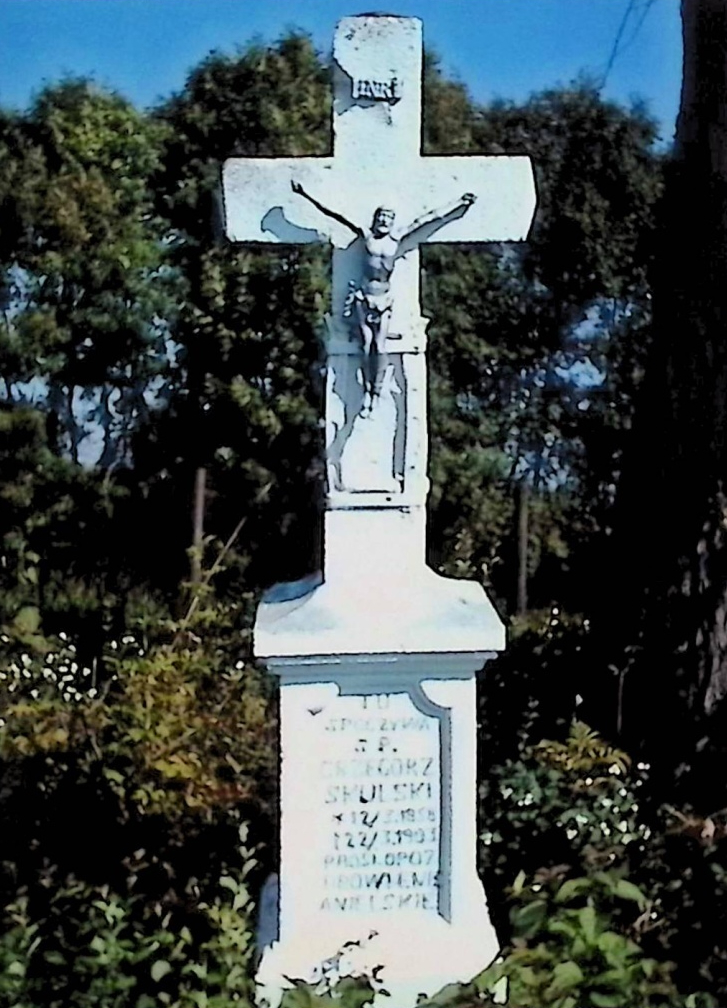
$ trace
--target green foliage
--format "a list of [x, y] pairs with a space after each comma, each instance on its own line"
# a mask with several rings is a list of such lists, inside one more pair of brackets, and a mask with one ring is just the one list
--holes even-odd
[[[49, 753], [74, 753], [73, 772], [100, 778], [117, 798], [121, 817], [142, 813], [176, 818], [187, 813], [210, 815], [218, 808], [233, 808], [244, 801], [268, 805], [273, 792], [275, 769], [275, 723], [261, 678], [245, 661], [238, 645], [236, 658], [227, 635], [239, 613], [230, 606], [203, 609], [191, 625], [169, 623], [156, 641], [144, 643], [140, 636], [126, 634], [121, 643], [110, 642], [105, 664], [106, 680], [100, 693], [86, 669], [78, 666], [73, 645], [41, 654], [18, 651], [0, 676], [7, 698], [0, 730], [0, 758], [10, 763]], [[204, 640], [196, 635], [204, 623]]]
[[255, 864], [253, 851], [243, 845], [241, 852], [243, 867], [237, 874], [223, 873], [205, 899], [188, 894], [186, 906], [168, 910], [145, 904], [137, 893], [123, 894], [68, 878], [49, 892], [43, 905], [32, 906], [25, 894], [3, 910], [4, 932], [0, 938], [0, 962], [4, 967], [0, 980], [0, 1007], [5, 1008], [152, 1008], [155, 1004], [176, 1008], [228, 1008], [252, 1005], [254, 944], [252, 933], [252, 904], [245, 879]]
[[[227, 156], [326, 155], [331, 148], [329, 73], [308, 39], [294, 34], [229, 57], [214, 53], [192, 72], [182, 91], [149, 116], [95, 86], [72, 80], [43, 90], [27, 115], [0, 114], [0, 349], [4, 365], [0, 393], [0, 759], [3, 776], [0, 890], [7, 904], [0, 948], [0, 1007], [227, 1008], [251, 999], [249, 852], [236, 851], [238, 823], [249, 814], [257, 832], [270, 831], [277, 745], [268, 685], [248, 660], [253, 590], [265, 581], [295, 577], [319, 564], [316, 526], [322, 493], [318, 326], [329, 301], [327, 250], [282, 248], [271, 254], [228, 246], [219, 236], [218, 167]], [[429, 545], [433, 567], [490, 583], [506, 609], [514, 598], [515, 493], [530, 486], [528, 574], [534, 611], [520, 620], [511, 654], [488, 667], [481, 714], [484, 766], [482, 858], [498, 929], [511, 943], [497, 975], [509, 977], [515, 1005], [586, 1003], [677, 1003], [665, 959], [677, 960], [679, 987], [727, 992], [725, 957], [702, 923], [709, 905], [722, 930], [727, 926], [727, 877], [718, 815], [692, 836], [677, 819], [647, 815], [640, 771], [580, 723], [568, 734], [575, 694], [590, 674], [582, 659], [583, 618], [593, 603], [594, 549], [609, 513], [651, 319], [647, 278], [661, 165], [653, 150], [654, 126], [640, 109], [621, 110], [584, 85], [482, 109], [429, 58], [425, 74], [424, 148], [427, 153], [529, 153], [535, 157], [540, 208], [528, 246], [470, 250], [431, 246], [423, 257], [423, 301], [430, 324], [431, 481]], [[206, 470], [203, 543], [195, 559], [204, 567], [219, 541], [230, 541], [230, 562], [216, 576], [217, 603], [204, 582], [182, 619], [194, 476]], [[334, 967], [314, 986], [296, 984], [285, 1005], [369, 1004], [379, 980]], [[489, 1003], [484, 981], [442, 992], [432, 1005]], [[521, 886], [511, 920], [499, 894], [522, 871], [536, 881]], [[634, 929], [635, 881], [657, 915]], [[84, 466], [92, 428], [102, 433], [97, 466]]]
[[4, 908], [4, 932], [0, 940], [0, 1005], [16, 1008], [32, 1008], [32, 1004], [28, 997], [27, 971], [30, 958], [37, 948], [40, 942], [38, 935], [39, 925], [32, 922], [28, 915], [27, 896], [21, 895], [15, 902]]
[[190, 498], [196, 470], [206, 468], [205, 530], [223, 540], [244, 516], [246, 523], [246, 548], [237, 543], [228, 576], [230, 592], [237, 593], [263, 581], [298, 577], [315, 566], [316, 513], [321, 492], [317, 329], [325, 307], [328, 286], [325, 250], [284, 248], [272, 254], [233, 246], [219, 237], [219, 165], [229, 156], [267, 156], [324, 154], [330, 141], [330, 90], [327, 73], [308, 39], [293, 34], [274, 46], [254, 46], [233, 58], [214, 53], [191, 74], [183, 91], [154, 114], [166, 133], [163, 162], [156, 181], [157, 205], [175, 239], [171, 256], [188, 284], [172, 333], [178, 352], [170, 368], [171, 395], [151, 417], [134, 445], [136, 470], [148, 487], [157, 544], [171, 560], [167, 567], [171, 584], [183, 574], [180, 564], [189, 536], [186, 512], [179, 514], [179, 487]]
[[539, 761], [547, 766], [552, 766], [560, 770], [565, 774], [596, 774], [606, 772], [614, 774], [624, 774], [631, 763], [629, 756], [606, 742], [586, 724], [576, 720], [572, 725], [566, 742], [543, 740], [535, 746], [534, 753]]
[[364, 1008], [365, 1005], [372, 1004], [377, 991], [369, 979], [365, 977], [343, 976], [334, 981], [317, 984], [309, 984], [303, 981], [296, 981], [293, 988], [284, 992], [279, 1008], [333, 1008], [338, 1005], [342, 1008]]
[[[702, 818], [685, 810], [653, 808], [647, 769], [643, 764], [634, 767], [627, 755], [609, 744], [581, 722], [574, 721], [566, 738], [522, 745], [520, 755], [492, 768], [482, 789], [482, 865], [487, 882], [490, 907], [501, 939], [514, 950], [512, 959], [504, 957], [515, 977], [522, 965], [526, 980], [537, 963], [545, 970], [574, 956], [565, 947], [557, 951], [545, 932], [552, 922], [556, 934], [574, 936], [558, 923], [571, 897], [589, 895], [603, 931], [615, 930], [639, 949], [632, 962], [621, 945], [631, 978], [642, 976], [640, 962], [674, 963], [666, 973], [680, 991], [706, 990], [710, 993], [663, 1004], [707, 1005], [721, 1003], [725, 988], [724, 956], [710, 937], [727, 912], [723, 840], [725, 832], [721, 816]], [[635, 928], [621, 897], [643, 903]], [[518, 909], [509, 911], [503, 897], [514, 878]], [[540, 931], [529, 936], [522, 931], [532, 915]], [[594, 963], [582, 969], [586, 983], [594, 977]], [[575, 992], [576, 1004], [590, 1003], [583, 992]], [[540, 958], [542, 942], [553, 956]], [[642, 1003], [634, 992], [633, 998], [618, 1003]], [[521, 1004], [529, 1004], [524, 986]]]
[[[69, 81], [41, 92], [29, 114], [15, 126], [22, 139], [19, 149], [5, 154], [4, 195], [12, 218], [20, 222], [14, 246], [6, 250], [5, 268], [10, 281], [9, 312], [5, 312], [1, 335], [11, 351], [12, 366], [4, 374], [8, 399], [23, 397], [22, 382], [44, 380], [49, 409], [58, 415], [62, 446], [75, 461], [85, 432], [79, 421], [76, 394], [99, 400], [95, 412], [105, 431], [104, 467], [118, 460], [143, 407], [143, 391], [159, 370], [167, 328], [159, 320], [171, 317], [172, 304], [160, 222], [154, 215], [149, 179], [159, 164], [162, 130], [117, 96], [95, 89], [83, 81]], [[118, 431], [112, 415], [124, 417]]]
[[310, 983], [299, 979], [287, 978], [292, 986], [284, 991], [279, 1008], [362, 1008], [366, 1005], [372, 1004], [376, 996], [389, 996], [380, 979], [382, 967], [376, 967], [372, 970], [358, 969], [351, 963], [347, 961], [347, 955], [353, 947], [361, 947], [365, 942], [351, 942], [336, 954], [321, 964], [320, 975], [317, 981]]
[[[131, 436], [147, 412], [149, 395], [162, 396], [161, 375], [166, 366], [168, 332], [178, 287], [167, 257], [164, 226], [155, 214], [149, 182], [159, 163], [163, 131], [124, 100], [79, 80], [43, 89], [27, 114], [8, 118], [0, 132], [0, 196], [5, 212], [0, 240], [0, 274], [3, 284], [0, 342], [4, 376], [0, 398], [0, 451], [3, 473], [0, 496], [2, 606], [0, 620], [12, 622], [23, 607], [36, 607], [42, 615], [38, 630], [84, 630], [89, 639], [108, 629], [111, 611], [121, 609], [128, 566], [124, 547], [135, 534], [108, 528], [128, 491], [108, 475], [128, 461]], [[77, 465], [89, 450], [97, 454], [100, 468], [96, 473]], [[96, 431], [97, 448], [89, 447], [90, 431]]]
[[690, 808], [678, 809], [664, 804], [650, 817], [651, 835], [647, 843], [631, 852], [630, 874], [649, 895], [659, 919], [643, 935], [651, 955], [668, 958], [677, 964], [676, 975], [680, 985], [686, 988], [705, 988], [714, 994], [720, 1004], [724, 1002], [727, 985], [727, 956], [721, 942], [715, 939], [727, 918], [727, 852], [724, 811], [705, 816]]
[[[192, 489], [197, 471], [206, 469], [204, 532], [223, 540], [244, 516], [247, 542], [237, 544], [224, 587], [233, 595], [267, 581], [294, 578], [320, 565], [318, 522], [322, 488], [318, 327], [329, 298], [326, 250], [282, 248], [270, 254], [232, 247], [217, 234], [219, 164], [229, 156], [325, 155], [331, 149], [329, 72], [306, 36], [290, 34], [274, 45], [256, 45], [232, 57], [214, 53], [192, 72], [183, 90], [147, 117], [116, 96], [74, 79], [43, 91], [27, 115], [0, 119], [0, 191], [6, 212], [0, 233], [0, 260], [7, 310], [0, 321], [6, 400], [22, 430], [32, 387], [39, 428], [27, 445], [36, 459], [0, 489], [12, 497], [6, 558], [7, 619], [27, 603], [41, 611], [41, 631], [75, 630], [68, 618], [92, 625], [96, 643], [123, 626], [123, 600], [130, 589], [145, 583], [172, 599], [187, 571]], [[489, 582], [507, 608], [514, 595], [514, 494], [524, 480], [532, 484], [529, 559], [532, 603], [583, 607], [593, 540], [611, 496], [623, 414], [628, 411], [649, 316], [646, 276], [653, 205], [660, 185], [659, 163], [652, 150], [654, 127], [638, 108], [626, 111], [603, 102], [588, 85], [535, 97], [525, 105], [478, 109], [464, 87], [447, 80], [431, 57], [425, 73], [424, 149], [428, 153], [537, 151], [539, 213], [528, 248], [426, 249], [423, 278], [424, 309], [431, 315], [432, 490], [429, 547], [434, 567]], [[87, 434], [95, 424], [103, 431], [98, 478], [66, 464], [93, 451]], [[573, 380], [588, 361], [605, 380], [596, 390]], [[153, 562], [144, 546], [148, 538], [156, 543]]]
[[[502, 959], [474, 982], [487, 990], [504, 978], [508, 981], [507, 1005], [513, 1008], [579, 1008], [585, 1004], [600, 1008], [621, 1008], [626, 1005], [664, 1008], [697, 1004], [693, 997], [686, 999], [680, 996], [672, 980], [673, 965], [647, 958], [636, 940], [641, 916], [649, 911], [646, 897], [635, 885], [615, 872], [597, 872], [589, 877], [563, 879], [556, 874], [543, 872], [528, 886], [523, 872], [519, 875], [513, 888], [514, 905], [511, 913], [514, 937], [512, 946], [504, 952]], [[614, 912], [620, 904], [626, 904], [628, 926], [624, 929], [624, 913]]]
[[558, 602], [581, 613], [592, 592], [591, 553], [597, 531], [608, 521], [618, 459], [637, 386], [650, 317], [647, 272], [662, 170], [653, 149], [655, 126], [638, 107], [628, 111], [604, 102], [590, 85], [536, 95], [524, 106], [500, 103], [467, 118], [461, 115], [467, 93], [430, 73], [426, 97], [437, 117], [427, 117], [426, 151], [451, 150], [443, 133], [450, 109], [459, 151], [532, 154], [537, 175], [538, 211], [526, 248], [493, 246], [486, 252], [430, 247], [424, 255], [423, 301], [431, 317], [431, 366], [432, 474], [430, 554], [446, 572], [489, 580], [505, 603], [512, 601], [516, 568], [513, 529], [513, 497], [522, 480], [532, 487], [530, 554], [543, 571], [530, 587], [535, 606]]
[[542, 867], [576, 863], [587, 871], [597, 866], [623, 864], [627, 846], [648, 836], [650, 831], [639, 808], [638, 791], [641, 781], [628, 773], [629, 757], [607, 744], [585, 725], [575, 721], [566, 742], [544, 741], [525, 749], [519, 759], [509, 760], [494, 769], [482, 790], [484, 821], [492, 824], [482, 836], [483, 867], [501, 892], [521, 869], [530, 875]]

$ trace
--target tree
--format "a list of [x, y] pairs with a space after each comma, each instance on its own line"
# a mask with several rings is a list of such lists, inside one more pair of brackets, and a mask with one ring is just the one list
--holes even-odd
[[[270, 156], [324, 154], [330, 144], [330, 99], [327, 73], [307, 37], [291, 35], [272, 47], [255, 46], [233, 58], [214, 53], [191, 74], [183, 91], [158, 110], [157, 119], [166, 125], [169, 137], [158, 183], [158, 203], [177, 239], [173, 255], [187, 282], [187, 293], [172, 335], [180, 350], [172, 400], [161, 405], [137, 441], [137, 465], [151, 487], [152, 522], [172, 583], [184, 574], [184, 551], [193, 536], [190, 515], [195, 482], [204, 511], [204, 532], [224, 540], [243, 518], [246, 531], [236, 545], [236, 588], [299, 576], [316, 562], [316, 512], [321, 486], [317, 326], [325, 306], [326, 278], [325, 253], [318, 249], [284, 249], [278, 254], [259, 254], [249, 247], [235, 248], [221, 236], [218, 201], [221, 163], [229, 156]], [[199, 471], [205, 472], [203, 493]]]
[[25, 604], [63, 613], [95, 610], [101, 621], [104, 595], [120, 588], [127, 568], [124, 546], [139, 536], [122, 520], [111, 534], [108, 520], [125, 488], [111, 474], [129, 467], [132, 434], [148, 412], [152, 398], [163, 397], [175, 277], [166, 260], [164, 227], [154, 213], [149, 180], [160, 159], [161, 129], [119, 97], [82, 81], [70, 80], [42, 91], [27, 114], [0, 118], [0, 199], [4, 213], [0, 236], [0, 273], [3, 279], [0, 349], [2, 353], [3, 469], [1, 480], [3, 616], [10, 617]]
[[[428, 249], [425, 258], [425, 310], [432, 315], [432, 532], [435, 550], [446, 557], [452, 572], [491, 577], [500, 597], [514, 605], [517, 564], [515, 498], [529, 500], [528, 573], [533, 603], [541, 605], [557, 600], [578, 612], [592, 605], [590, 562], [597, 532], [605, 527], [650, 317], [648, 272], [655, 206], [661, 183], [661, 163], [653, 148], [657, 127], [639, 105], [627, 111], [602, 100], [595, 88], [585, 84], [535, 95], [524, 106], [506, 102], [471, 112], [469, 139], [455, 126], [461, 149], [533, 155], [537, 178], [538, 210], [530, 239], [525, 246], [492, 246], [474, 256], [467, 251]], [[442, 114], [443, 95], [452, 103], [450, 83], [430, 90], [437, 122], [460, 122], [462, 116]], [[536, 576], [538, 554], [544, 561], [540, 578]]]
[[[81, 414], [87, 413], [104, 431], [99, 463], [105, 468], [125, 462], [131, 430], [149, 408], [145, 398], [165, 356], [166, 320], [171, 317], [170, 278], [165, 262], [161, 222], [154, 215], [148, 182], [160, 155], [161, 131], [118, 96], [100, 91], [80, 79], [43, 90], [27, 116], [11, 125], [16, 144], [4, 143], [2, 200], [11, 222], [2, 247], [6, 284], [3, 346], [10, 352], [3, 378], [8, 400], [28, 398], [27, 381], [44, 382], [48, 406], [57, 416], [59, 442], [72, 460], [78, 461], [81, 440], [87, 435]], [[84, 410], [79, 399], [93, 405]]]
[[[446, 80], [430, 56], [425, 73], [425, 149], [432, 153], [503, 150], [538, 151], [541, 206], [535, 240], [527, 255], [503, 247], [476, 254], [431, 248], [424, 254], [424, 309], [431, 317], [432, 480], [430, 546], [435, 567], [494, 582], [504, 600], [515, 594], [501, 560], [514, 545], [513, 496], [523, 478], [533, 482], [530, 566], [543, 554], [552, 571], [563, 565], [569, 546], [585, 540], [593, 521], [576, 516], [574, 491], [588, 485], [578, 501], [598, 499], [612, 482], [614, 446], [600, 458], [600, 476], [589, 485], [586, 456], [599, 441], [590, 433], [616, 421], [610, 396], [623, 395], [624, 335], [635, 332], [648, 314], [641, 224], [648, 222], [659, 182], [658, 161], [651, 150], [656, 128], [638, 108], [628, 113], [604, 102], [588, 87], [538, 96], [525, 107], [505, 105], [479, 110], [462, 86]], [[239, 587], [299, 575], [318, 562], [316, 514], [322, 495], [318, 326], [328, 299], [326, 252], [315, 248], [279, 250], [272, 254], [233, 248], [212, 233], [220, 164], [228, 156], [325, 155], [331, 148], [328, 72], [306, 37], [291, 35], [272, 47], [256, 46], [236, 58], [213, 55], [191, 74], [184, 90], [158, 111], [171, 136], [159, 182], [160, 206], [177, 238], [174, 257], [189, 287], [173, 335], [180, 348], [174, 396], [152, 419], [140, 438], [136, 459], [156, 512], [157, 543], [167, 542], [165, 569], [178, 579], [183, 569], [172, 561], [192, 539], [191, 504], [195, 485], [198, 541], [203, 509], [205, 531], [223, 539], [245, 515], [245, 542], [237, 544]], [[607, 376], [588, 413], [585, 391], [566, 372], [586, 356]], [[587, 337], [579, 339], [578, 326], [598, 313]], [[544, 578], [534, 585], [535, 600], [545, 598]]]
[[[104, 431], [97, 512], [110, 514], [102, 577], [108, 587], [121, 569], [129, 582], [154, 584], [173, 598], [189, 569], [186, 551], [196, 541], [198, 566], [209, 537], [224, 541], [243, 522], [226, 586], [233, 593], [305, 573], [319, 562], [317, 520], [323, 491], [319, 325], [329, 297], [325, 249], [283, 249], [273, 254], [232, 247], [219, 235], [219, 166], [227, 156], [323, 155], [331, 148], [329, 72], [307, 38], [291, 34], [273, 46], [256, 46], [233, 58], [214, 54], [192, 73], [183, 91], [145, 119], [113, 97], [75, 81], [45, 92], [29, 115], [0, 122], [0, 164], [6, 214], [0, 234], [11, 299], [1, 337], [10, 363], [8, 393], [27, 404], [28, 388], [41, 388], [50, 451], [84, 459], [89, 440], [79, 406]], [[476, 252], [430, 247], [424, 253], [424, 309], [431, 317], [432, 495], [429, 543], [432, 563], [441, 570], [486, 580], [507, 607], [515, 603], [516, 499], [527, 500], [528, 535], [519, 538], [532, 605], [544, 605], [567, 594], [568, 569], [586, 569], [588, 546], [610, 493], [620, 442], [619, 411], [631, 394], [634, 333], [641, 343], [649, 311], [644, 265], [649, 253], [639, 236], [649, 224], [660, 168], [651, 148], [655, 127], [641, 111], [612, 107], [586, 86], [536, 96], [523, 107], [505, 103], [479, 110], [462, 86], [446, 80], [430, 57], [425, 76], [425, 149], [432, 153], [490, 151], [536, 152], [540, 209], [529, 247], [493, 246]], [[580, 607], [585, 579], [581, 577], [567, 604]], [[578, 370], [596, 373], [597, 386], [585, 387]], [[161, 303], [178, 277], [175, 304]]]
[[727, 101], [727, 4], [722, 0], [683, 0], [684, 72], [674, 160], [667, 177], [660, 249], [654, 275], [654, 335], [637, 412], [635, 434], [618, 504], [618, 549], [604, 616], [611, 630], [620, 625], [627, 654], [620, 661], [620, 716], [628, 743], [644, 745], [666, 788], [683, 787], [693, 802], [719, 808], [727, 794], [727, 748], [725, 741], [727, 678], [727, 543], [725, 533], [727, 458], [727, 346], [723, 328], [727, 312]]

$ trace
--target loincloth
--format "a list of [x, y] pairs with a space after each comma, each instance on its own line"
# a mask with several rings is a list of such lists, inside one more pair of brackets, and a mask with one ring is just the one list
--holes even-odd
[[351, 318], [356, 304], [364, 305], [367, 317], [373, 316], [372, 321], [377, 321], [387, 312], [391, 310], [393, 305], [393, 298], [391, 290], [377, 294], [366, 292], [356, 285], [354, 281], [350, 281], [350, 288], [345, 299], [342, 313], [344, 318]]

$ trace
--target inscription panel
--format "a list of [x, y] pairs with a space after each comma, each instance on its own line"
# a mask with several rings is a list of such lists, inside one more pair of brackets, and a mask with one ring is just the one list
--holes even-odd
[[322, 724], [321, 753], [318, 776], [325, 837], [321, 857], [322, 890], [320, 910], [335, 913], [372, 913], [406, 910], [440, 912], [442, 820], [441, 763], [441, 725], [439, 717], [420, 711], [407, 693], [339, 697], [326, 707]]

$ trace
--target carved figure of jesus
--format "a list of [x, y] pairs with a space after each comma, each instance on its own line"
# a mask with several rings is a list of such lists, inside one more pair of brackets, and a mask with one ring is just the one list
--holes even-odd
[[366, 229], [352, 222], [341, 214], [325, 206], [307, 192], [299, 182], [291, 183], [294, 192], [304, 197], [324, 214], [347, 227], [363, 242], [364, 251], [362, 275], [350, 281], [350, 290], [344, 305], [344, 317], [353, 321], [362, 346], [362, 372], [364, 391], [363, 415], [370, 415], [381, 390], [386, 369], [386, 344], [393, 304], [390, 279], [397, 259], [403, 252], [402, 247], [404, 242], [425, 226], [440, 221], [458, 211], [466, 211], [476, 200], [475, 194], [467, 193], [447, 207], [427, 212], [402, 229], [395, 229], [395, 211], [382, 206], [375, 210], [370, 228]]

